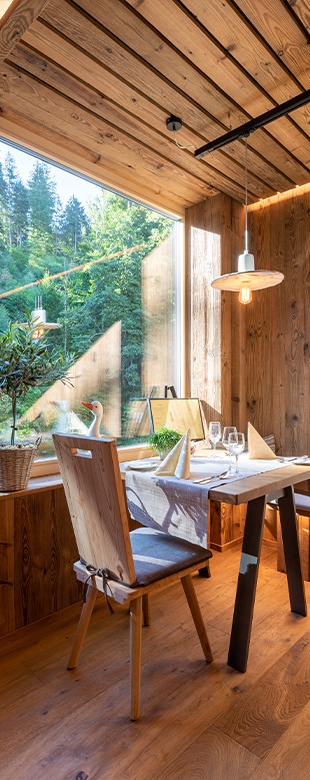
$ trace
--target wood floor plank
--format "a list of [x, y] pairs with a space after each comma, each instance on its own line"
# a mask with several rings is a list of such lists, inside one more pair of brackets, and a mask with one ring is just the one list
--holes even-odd
[[291, 780], [295, 778], [299, 780], [308, 780], [309, 776], [310, 754], [310, 743], [309, 739], [310, 723], [310, 704], [308, 704], [294, 721], [288, 730], [285, 732], [265, 758], [256, 769], [250, 777], [250, 780], [277, 780], [279, 777], [282, 780]]
[[243, 780], [250, 780], [254, 771], [261, 763], [257, 757], [215, 728], [211, 727], [192, 743], [188, 749], [178, 754], [161, 775], [161, 780], [197, 780]]
[[263, 759], [269, 751], [276, 743], [292, 722], [310, 700], [310, 633], [307, 633], [296, 643], [260, 678], [259, 682], [246, 693], [239, 702], [225, 712], [215, 724], [218, 728]]
[[[96, 605], [77, 668], [70, 673], [65, 669], [81, 606], [75, 605], [0, 640], [0, 666], [2, 673], [0, 685], [1, 771], [5, 780], [121, 780], [250, 780], [271, 780], [273, 774], [257, 774], [273, 751], [279, 766], [285, 765], [285, 738], [300, 719], [305, 736], [307, 720], [302, 718], [308, 707], [310, 617], [303, 618], [290, 613], [285, 575], [276, 571], [276, 551], [263, 550], [247, 674], [241, 674], [227, 666], [230, 626], [239, 565], [240, 550], [233, 548], [224, 554], [214, 553], [210, 580], [194, 577], [195, 588], [206, 624], [214, 658], [213, 664], [206, 664], [181, 586], [174, 586], [151, 599], [151, 625], [142, 631], [141, 720], [135, 723], [129, 721], [129, 617], [127, 609], [119, 608], [111, 618], [104, 603]], [[294, 774], [300, 780], [306, 780], [306, 776]], [[307, 761], [301, 758], [302, 771]]]

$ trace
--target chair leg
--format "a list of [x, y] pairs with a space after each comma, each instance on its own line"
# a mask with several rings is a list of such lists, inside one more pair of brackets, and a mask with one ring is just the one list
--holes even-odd
[[78, 626], [76, 633], [67, 668], [70, 670], [76, 667], [81, 649], [87, 630], [96, 599], [97, 595], [97, 589], [89, 585], [87, 590], [86, 601], [83, 606]]
[[149, 626], [150, 624], [150, 617], [149, 600], [149, 596], [150, 595], [146, 594], [142, 596], [142, 600], [143, 620], [143, 625], [145, 626]]
[[181, 579], [182, 584], [193, 619], [200, 642], [207, 662], [212, 662], [213, 658], [212, 653], [204, 623], [194, 587], [191, 576], [187, 575]]
[[142, 621], [142, 595], [132, 601], [130, 604], [130, 677], [131, 699], [131, 720], [137, 720], [139, 716], [140, 698], [141, 655]]

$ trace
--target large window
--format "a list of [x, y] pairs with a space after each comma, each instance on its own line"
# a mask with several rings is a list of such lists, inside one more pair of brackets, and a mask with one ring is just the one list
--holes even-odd
[[[92, 412], [80, 403], [98, 400], [103, 406], [101, 432], [117, 437], [119, 445], [143, 440], [148, 433], [148, 421], [143, 398], [163, 395], [165, 385], [180, 388], [180, 354], [177, 318], [178, 304], [176, 291], [180, 223], [166, 216], [0, 142], [0, 331], [6, 330], [10, 320], [25, 323], [25, 312], [39, 309], [48, 324], [62, 327], [46, 329], [45, 342], [63, 353], [74, 352], [74, 363], [70, 372], [72, 387], [66, 387], [59, 380], [51, 386], [32, 389], [19, 406], [19, 437], [30, 441], [42, 433], [40, 457], [53, 456], [52, 431], [69, 429], [82, 432], [92, 423]], [[9, 401], [3, 395], [0, 399], [0, 441], [8, 442], [11, 422]]]

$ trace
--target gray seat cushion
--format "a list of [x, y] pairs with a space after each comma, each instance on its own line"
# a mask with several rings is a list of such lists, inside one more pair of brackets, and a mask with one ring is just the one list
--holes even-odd
[[155, 529], [144, 527], [130, 532], [130, 536], [136, 576], [137, 585], [143, 586], [200, 562], [205, 561], [207, 566], [208, 559], [212, 557], [211, 551], [177, 537], [169, 535]]

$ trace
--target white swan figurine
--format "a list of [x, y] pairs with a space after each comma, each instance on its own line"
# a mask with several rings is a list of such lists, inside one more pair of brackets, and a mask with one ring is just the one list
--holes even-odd
[[100, 425], [103, 415], [103, 409], [102, 404], [98, 401], [94, 401], [90, 403], [82, 401], [81, 403], [92, 411], [94, 415], [94, 419], [88, 430], [87, 435], [91, 437], [101, 437], [100, 430]]

